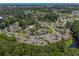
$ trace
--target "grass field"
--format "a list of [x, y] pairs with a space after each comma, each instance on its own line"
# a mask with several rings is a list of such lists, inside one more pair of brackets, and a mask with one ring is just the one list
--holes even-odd
[[69, 39], [65, 41], [66, 47], [69, 47], [72, 43], [72, 38], [73, 40], [72, 35], [70, 35], [70, 39]]
[[48, 27], [47, 32], [51, 34], [52, 32], [53, 34], [53, 30], [52, 29]]

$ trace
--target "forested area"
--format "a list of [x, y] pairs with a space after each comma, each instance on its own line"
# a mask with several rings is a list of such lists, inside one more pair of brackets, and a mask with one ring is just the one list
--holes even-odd
[[20, 55], [20, 56], [24, 55], [31, 56], [38, 56], [36, 55], [41, 56], [48, 56], [48, 55], [52, 56], [56, 56], [61, 55], [61, 56], [65, 55], [69, 56], [68, 55], [70, 56], [71, 55], [79, 55], [79, 49], [75, 48], [74, 49], [70, 48], [66, 48], [64, 42], [63, 41], [55, 43], [50, 44], [46, 46], [39, 46], [33, 45], [29, 45], [22, 43], [18, 43], [14, 37], [8, 37], [4, 34], [0, 34], [0, 55], [2, 55], [7, 56], [5, 55], [10, 56], [8, 55], [16, 56]]
[[[4, 19], [2, 19], [0, 20], [0, 27], [1, 29], [4, 29], [5, 27], [9, 26], [9, 25], [14, 23], [17, 22], [17, 21], [20, 22], [20, 25], [21, 27], [25, 28], [26, 25], [31, 25], [34, 24], [36, 20], [35, 19], [34, 17], [35, 10], [33, 10], [34, 12], [30, 11], [31, 13], [25, 14], [23, 9], [17, 8], [12, 10], [12, 9], [2, 10], [2, 11], [0, 11], [0, 14], [3, 15]], [[38, 20], [40, 20], [40, 21], [44, 21], [44, 22], [55, 22], [57, 19], [58, 18], [58, 14], [54, 13], [53, 12], [51, 13], [49, 11], [46, 11], [48, 14], [45, 14], [44, 17], [40, 17], [40, 16], [37, 17]], [[38, 9], [36, 11], [40, 11], [40, 9]], [[27, 12], [27, 10], [26, 11]], [[41, 10], [43, 12], [42, 10]], [[45, 11], [44, 12], [45, 12]]]
[[74, 21], [74, 23], [72, 23], [71, 27], [73, 31], [77, 33], [77, 34], [79, 38], [79, 21]]

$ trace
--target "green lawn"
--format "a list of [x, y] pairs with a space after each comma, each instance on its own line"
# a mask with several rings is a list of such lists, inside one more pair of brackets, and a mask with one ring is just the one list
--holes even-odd
[[66, 47], [69, 47], [72, 43], [72, 35], [69, 37], [71, 38], [65, 41]]
[[48, 27], [47, 30], [48, 33], [53, 33], [53, 30], [52, 29]]

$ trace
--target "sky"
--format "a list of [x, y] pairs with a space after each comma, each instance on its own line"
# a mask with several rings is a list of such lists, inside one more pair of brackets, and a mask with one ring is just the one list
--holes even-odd
[[79, 0], [0, 0], [0, 3], [79, 3]]

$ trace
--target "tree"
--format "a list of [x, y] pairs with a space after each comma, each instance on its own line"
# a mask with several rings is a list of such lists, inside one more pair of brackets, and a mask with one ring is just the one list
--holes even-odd
[[24, 29], [25, 29], [27, 24], [26, 21], [27, 20], [20, 20], [19, 22], [21, 23], [19, 25]]

